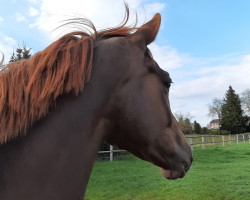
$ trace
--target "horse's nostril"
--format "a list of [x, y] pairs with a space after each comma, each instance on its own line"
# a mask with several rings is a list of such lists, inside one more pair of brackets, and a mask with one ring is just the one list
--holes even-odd
[[186, 162], [181, 163], [183, 164], [183, 168], [186, 173], [188, 170], [188, 166]]

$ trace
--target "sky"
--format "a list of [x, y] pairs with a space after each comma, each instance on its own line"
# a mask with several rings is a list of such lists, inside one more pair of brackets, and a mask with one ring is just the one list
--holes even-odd
[[[207, 1], [193, 0], [126, 0], [131, 9], [131, 24], [135, 18], [135, 11], [137, 12], [139, 20], [139, 25], [151, 19], [155, 13], [159, 12], [162, 17], [162, 23], [157, 38], [149, 47], [155, 59], [161, 68], [169, 72], [174, 84], [172, 84], [170, 91], [170, 102], [173, 113], [190, 113], [193, 122], [195, 120], [203, 126], [206, 126], [213, 118], [208, 115], [208, 106], [212, 101], [213, 98], [223, 99], [230, 84], [238, 95], [250, 86], [250, 1], [246, 0], [211, 0]], [[32, 48], [32, 54], [42, 50], [65, 33], [70, 31], [70, 29], [63, 29], [55, 30], [64, 20], [69, 18], [83, 16], [88, 18], [94, 23], [98, 30], [119, 24], [122, 20], [125, 12], [124, 3], [122, 0], [18, 0], [0, 0], [0, 51], [4, 53], [6, 63], [8, 62], [14, 48], [25, 46]]]

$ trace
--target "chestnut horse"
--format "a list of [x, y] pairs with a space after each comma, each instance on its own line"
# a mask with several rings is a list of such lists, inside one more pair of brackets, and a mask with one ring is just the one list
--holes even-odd
[[192, 155], [190, 147], [186, 142], [182, 132], [170, 109], [169, 97], [169, 89], [172, 81], [168, 73], [162, 70], [153, 58], [147, 46], [155, 39], [160, 26], [161, 17], [158, 13], [147, 23], [138, 28], [126, 26], [129, 15], [127, 7], [127, 13], [124, 23], [118, 27], [112, 28], [97, 32], [93, 24], [85, 19], [78, 19], [79, 23], [87, 25], [93, 30], [93, 35], [82, 31], [67, 34], [53, 43], [44, 50], [36, 54], [29, 59], [16, 62], [8, 65], [1, 70], [0, 77], [0, 200], [79, 200], [83, 198], [93, 165], [97, 155], [100, 144], [104, 141], [130, 152], [136, 156], [160, 167], [165, 178], [172, 179], [182, 178], [189, 169], [192, 162]]

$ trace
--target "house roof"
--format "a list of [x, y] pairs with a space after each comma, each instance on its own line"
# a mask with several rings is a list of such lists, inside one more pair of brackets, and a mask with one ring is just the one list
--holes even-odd
[[219, 119], [215, 119], [210, 122], [211, 123], [219, 123]]

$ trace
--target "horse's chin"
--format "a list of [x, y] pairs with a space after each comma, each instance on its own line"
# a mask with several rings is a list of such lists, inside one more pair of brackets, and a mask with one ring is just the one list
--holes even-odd
[[172, 180], [178, 179], [179, 178], [183, 178], [185, 176], [185, 172], [183, 169], [183, 171], [167, 170], [166, 170], [162, 168], [160, 168], [161, 170], [162, 176], [167, 179]]

